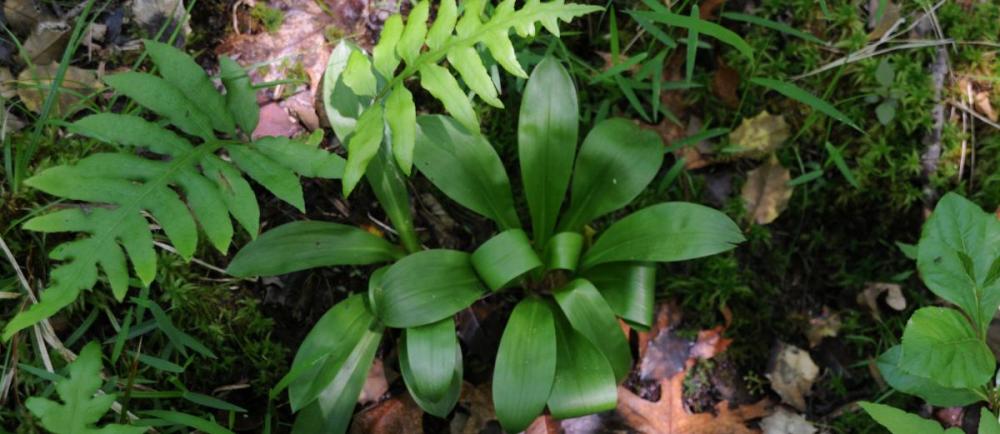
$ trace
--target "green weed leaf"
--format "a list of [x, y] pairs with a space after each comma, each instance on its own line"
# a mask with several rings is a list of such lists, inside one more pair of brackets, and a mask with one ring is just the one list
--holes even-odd
[[435, 400], [428, 400], [412, 387], [417, 382], [410, 366], [405, 339], [399, 346], [399, 357], [400, 369], [407, 389], [414, 400], [424, 411], [440, 418], [446, 418], [457, 402], [461, 391], [463, 380], [463, 365], [461, 348], [456, 345], [455, 354], [454, 369], [448, 389], [442, 398]]
[[546, 302], [538, 298], [532, 297], [522, 301], [514, 308], [500, 341], [493, 377], [493, 398], [497, 418], [506, 432], [519, 432], [525, 429], [544, 409], [554, 382], [557, 356], [555, 324], [552, 312]]
[[422, 326], [405, 329], [405, 340], [402, 346], [406, 347], [409, 369], [412, 374], [411, 388], [425, 400], [433, 402], [441, 401], [449, 391], [454, 376], [455, 366], [455, 352], [460, 350], [455, 330], [455, 323], [453, 318], [449, 317], [440, 321]]
[[945, 430], [935, 421], [924, 419], [916, 415], [908, 413], [890, 406], [868, 402], [859, 402], [860, 406], [877, 422], [886, 428], [893, 434], [913, 434], [917, 433], [926, 434], [961, 434], [962, 430], [955, 428]]
[[990, 349], [977, 335], [974, 329], [965, 317], [955, 309], [934, 307], [925, 307], [916, 311], [907, 324], [903, 334], [901, 354], [899, 358], [899, 367], [905, 372], [921, 377], [929, 378], [944, 387], [966, 389], [979, 387], [987, 382], [996, 370], [996, 361]]
[[387, 326], [399, 328], [415, 327], [440, 321], [469, 306], [485, 292], [471, 264], [470, 255], [464, 252], [440, 249], [421, 251], [410, 255], [393, 264], [385, 273], [374, 299], [374, 310], [377, 317]]
[[585, 336], [574, 330], [565, 318], [556, 316], [556, 342], [557, 348], [556, 371], [552, 388], [547, 404], [553, 417], [559, 419], [578, 417], [614, 409], [617, 402], [617, 387], [614, 371], [606, 358]]
[[156, 64], [163, 79], [181, 91], [185, 97], [204, 113], [208, 116], [214, 129], [231, 135], [236, 131], [233, 117], [227, 107], [226, 100], [224, 96], [217, 92], [209, 77], [201, 67], [187, 54], [171, 45], [149, 40], [144, 40], [144, 45], [152, 60]]
[[888, 384], [898, 391], [920, 397], [932, 405], [944, 407], [962, 407], [979, 401], [983, 399], [968, 389], [947, 388], [936, 383], [930, 378], [914, 375], [903, 371], [900, 367], [900, 358], [902, 354], [902, 348], [899, 344], [892, 347], [880, 356], [876, 362], [882, 376]]
[[860, 132], [865, 132], [848, 117], [833, 106], [833, 105], [801, 88], [791, 83], [773, 79], [765, 78], [751, 78], [750, 82], [776, 91], [786, 96], [809, 106], [847, 125]]

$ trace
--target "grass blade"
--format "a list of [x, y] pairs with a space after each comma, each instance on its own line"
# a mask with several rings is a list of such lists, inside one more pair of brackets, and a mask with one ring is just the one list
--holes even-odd
[[819, 44], [827, 44], [824, 41], [809, 33], [801, 31], [792, 27], [787, 24], [752, 15], [733, 12], [724, 12], [721, 16], [727, 19], [744, 22], [771, 29], [812, 42]]
[[793, 84], [774, 79], [764, 78], [752, 78], [750, 82], [776, 91], [788, 97], [808, 105], [821, 112], [851, 127], [860, 132], [865, 132], [860, 128], [844, 114], [838, 110], [831, 104], [819, 98], [805, 90]]

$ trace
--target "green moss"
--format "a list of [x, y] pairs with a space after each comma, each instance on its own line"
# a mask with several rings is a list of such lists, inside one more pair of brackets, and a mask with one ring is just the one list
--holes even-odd
[[284, 21], [284, 12], [279, 9], [269, 7], [265, 2], [257, 2], [251, 10], [251, 17], [260, 22], [267, 32], [275, 32], [280, 28]]

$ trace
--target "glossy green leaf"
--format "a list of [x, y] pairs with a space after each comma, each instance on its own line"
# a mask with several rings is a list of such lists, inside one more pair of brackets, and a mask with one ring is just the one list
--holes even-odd
[[267, 136], [259, 138], [249, 145], [259, 153], [282, 166], [290, 169], [302, 176], [329, 179], [338, 179], [342, 177], [346, 162], [342, 157], [301, 141], [284, 137]]
[[441, 47], [449, 37], [451, 37], [454, 30], [458, 14], [458, 9], [455, 0], [441, 0], [438, 5], [434, 21], [427, 34], [426, 41], [427, 46], [433, 50]]
[[409, 383], [416, 395], [429, 402], [436, 402], [445, 397], [451, 386], [455, 371], [455, 352], [459, 349], [455, 328], [455, 321], [451, 316], [443, 320], [422, 326], [409, 328], [404, 331], [405, 335], [404, 345], [413, 382]]
[[753, 61], [754, 55], [752, 47], [737, 34], [717, 24], [695, 17], [675, 14], [665, 10], [652, 11], [654, 12], [640, 11], [633, 11], [631, 15], [636, 16], [652, 21], [669, 25], [667, 26], [679, 27], [712, 37], [734, 48], [747, 58]]
[[204, 113], [208, 116], [215, 130], [231, 134], [235, 133], [235, 124], [232, 116], [227, 108], [226, 100], [224, 96], [218, 92], [205, 71], [196, 63], [192, 57], [171, 45], [149, 40], [144, 40], [144, 46], [163, 79], [181, 91], [185, 97]]
[[601, 265], [586, 271], [583, 276], [597, 287], [603, 297], [615, 313], [631, 324], [642, 329], [647, 329], [652, 325], [654, 313], [656, 278], [656, 264], [640, 262], [636, 263], [621, 262]]
[[370, 161], [365, 175], [367, 180], [380, 204], [392, 222], [403, 245], [411, 253], [420, 250], [421, 246], [414, 228], [409, 196], [404, 176], [394, 161], [387, 144], [383, 143], [375, 157]]
[[617, 401], [617, 387], [614, 371], [606, 358], [587, 338], [573, 329], [566, 319], [560, 316], [556, 320], [556, 342], [557, 346], [556, 371], [551, 393], [547, 402], [550, 413], [556, 419], [573, 418], [615, 409]]
[[357, 95], [362, 96], [374, 96], [377, 90], [377, 80], [372, 70], [372, 66], [368, 56], [358, 50], [354, 50], [350, 54], [345, 68], [342, 75], [343, 82]]
[[401, 84], [395, 87], [386, 100], [385, 107], [385, 118], [391, 132], [392, 151], [398, 165], [405, 174], [409, 175], [412, 169], [414, 148], [416, 137], [416, 110], [412, 94]]
[[256, 92], [246, 71], [238, 63], [226, 56], [219, 57], [221, 79], [226, 89], [226, 106], [237, 124], [246, 135], [251, 135], [256, 128], [259, 118], [259, 108], [256, 97]]
[[248, 175], [263, 186], [277, 197], [294, 206], [300, 211], [305, 212], [305, 207], [302, 189], [298, 176], [291, 170], [249, 147], [241, 145], [227, 145], [226, 149], [233, 162]]
[[788, 97], [805, 104], [851, 127], [860, 132], [864, 132], [852, 120], [829, 103], [819, 98], [805, 90], [791, 83], [785, 82], [778, 80], [766, 78], [751, 78], [750, 82], [776, 91]]
[[559, 269], [571, 271], [575, 271], [579, 262], [583, 247], [584, 237], [580, 234], [576, 232], [562, 232], [556, 234], [550, 238], [544, 250], [545, 265], [549, 269]]
[[995, 414], [994, 414], [985, 407], [980, 408], [980, 421], [978, 429], [978, 434], [1000, 434], [1000, 422]]
[[663, 159], [662, 141], [654, 132], [638, 128], [633, 122], [617, 118], [603, 121], [595, 126], [583, 141], [574, 171], [570, 206], [560, 221], [560, 230], [578, 230], [595, 218], [626, 206], [646, 187], [659, 170]]
[[383, 115], [383, 107], [376, 105], [366, 109], [357, 122], [356, 129], [347, 141], [348, 157], [343, 178], [343, 195], [347, 198], [364, 175], [369, 163], [378, 152], [382, 142], [384, 130]]
[[358, 119], [370, 104], [371, 98], [358, 96], [345, 84], [342, 76], [352, 52], [359, 50], [345, 39], [338, 43], [331, 54], [324, 72], [322, 95], [324, 110], [335, 134], [342, 143], [346, 143], [350, 135], [354, 132]]
[[397, 46], [397, 53], [409, 64], [413, 64], [419, 55], [425, 41], [425, 37], [428, 31], [427, 22], [429, 14], [430, 4], [429, 0], [420, 0], [415, 5], [408, 15], [405, 27], [400, 40]]
[[381, 238], [356, 227], [329, 222], [311, 221], [300, 221], [283, 225], [266, 232], [240, 250], [230, 263], [227, 272], [235, 276], [243, 277], [258, 276], [274, 276], [312, 268], [340, 265], [365, 265], [390, 261], [403, 257], [400, 249]]
[[559, 306], [575, 330], [587, 338], [604, 356], [609, 362], [614, 372], [617, 381], [621, 381], [627, 376], [632, 364], [631, 351], [626, 337], [619, 326], [614, 313], [595, 287], [588, 281], [584, 279], [576, 279], [553, 293]]
[[532, 297], [523, 300], [514, 308], [500, 341], [493, 376], [493, 399], [497, 418], [506, 432], [519, 432], [525, 429], [544, 409], [554, 382], [557, 361], [556, 336], [553, 313], [545, 302], [538, 298]]
[[961, 313], [952, 308], [926, 307], [916, 311], [907, 323], [902, 340], [902, 353], [899, 359], [899, 366], [903, 371], [920, 377], [933, 378], [936, 383], [949, 388], [973, 388], [981, 386], [987, 382], [996, 370], [996, 361], [989, 347], [979, 338], [971, 325]]
[[478, 95], [483, 101], [492, 106], [499, 108], [503, 108], [504, 106], [497, 96], [498, 94], [496, 86], [493, 82], [476, 49], [472, 47], [456, 47], [449, 51], [447, 57], [451, 66], [458, 71], [466, 85]]
[[[193, 428], [205, 434], [233, 434], [233, 432], [214, 422], [189, 414], [167, 410], [145, 410], [140, 413], [151, 416], [161, 420], [166, 421], [173, 425], [179, 425]], [[144, 430], [140, 430], [139, 432], [144, 432]]]
[[387, 270], [382, 281], [382, 287], [375, 308], [376, 316], [387, 326], [398, 328], [414, 327], [436, 322], [448, 317], [469, 306], [479, 298], [485, 291], [474, 270], [468, 253], [451, 250], [422, 250], [398, 261]]
[[978, 328], [984, 334], [1000, 303], [1000, 221], [993, 215], [982, 210], [979, 206], [956, 194], [950, 193], [942, 198], [925, 224], [918, 247], [917, 267], [927, 287], [938, 296], [957, 305], [970, 315]]
[[382, 76], [387, 78], [391, 77], [398, 66], [400, 62], [396, 49], [398, 43], [402, 35], [404, 27], [402, 16], [398, 14], [394, 14], [385, 20], [378, 42], [372, 50], [373, 63], [375, 68]]
[[184, 132], [210, 141], [213, 137], [213, 130], [208, 117], [183, 94], [180, 90], [163, 79], [150, 74], [134, 72], [123, 72], [105, 77], [104, 81], [118, 92], [134, 100], [139, 104], [153, 112], [167, 119]]
[[419, 116], [418, 121], [417, 143], [414, 159], [418, 169], [441, 191], [460, 204], [496, 222], [503, 229], [520, 228], [520, 222], [515, 210], [510, 184], [502, 162], [494, 149], [482, 136], [469, 133], [454, 120], [445, 116]]
[[491, 290], [495, 291], [505, 287], [521, 276], [542, 266], [542, 262], [534, 251], [526, 233], [520, 229], [510, 229], [493, 237], [476, 249], [471, 258], [472, 264], [479, 275]]
[[576, 92], [573, 82], [565, 68], [554, 58], [546, 57], [534, 69], [525, 87], [518, 124], [518, 148], [524, 192], [532, 219], [534, 238], [538, 243], [546, 243], [554, 228], [570, 181], [578, 138], [579, 110]]
[[918, 396], [932, 405], [944, 407], [962, 407], [979, 401], [983, 398], [976, 395], [973, 391], [966, 389], [948, 388], [935, 383], [933, 379], [917, 376], [908, 373], [899, 368], [902, 346], [897, 345], [892, 347], [884, 353], [876, 360], [877, 366], [885, 382], [900, 392]]
[[746, 14], [735, 12], [724, 12], [720, 15], [726, 19], [744, 22], [774, 30], [818, 44], [824, 44], [826, 43], [810, 33], [798, 30], [788, 24], [771, 20], [753, 15]]
[[738, 226], [722, 212], [702, 205], [682, 202], [667, 202], [642, 209], [620, 220], [607, 229], [583, 257], [582, 268], [586, 269], [602, 263], [629, 261], [671, 262], [703, 257], [730, 250], [745, 240]]
[[434, 401], [426, 399], [420, 394], [416, 392], [412, 385], [416, 382], [409, 363], [409, 357], [405, 343], [399, 346], [399, 357], [400, 369], [407, 389], [414, 401], [426, 412], [440, 418], [446, 418], [454, 407], [458, 400], [460, 395], [463, 382], [463, 365], [461, 348], [456, 345], [455, 354], [454, 370], [448, 390], [442, 398]]
[[441, 101], [447, 111], [468, 130], [479, 134], [479, 122], [471, 103], [469, 99], [451, 74], [446, 68], [433, 64], [428, 64], [420, 68], [420, 78], [421, 86], [437, 99]]
[[956, 433], [960, 434], [961, 430], [950, 429], [946, 431], [935, 421], [924, 419], [916, 415], [908, 413], [890, 406], [863, 401], [858, 403], [874, 420], [886, 428], [893, 434], [951, 434]]

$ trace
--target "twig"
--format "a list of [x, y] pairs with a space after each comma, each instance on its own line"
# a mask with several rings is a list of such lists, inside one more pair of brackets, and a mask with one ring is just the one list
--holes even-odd
[[975, 117], [986, 124], [996, 129], [1000, 129], [1000, 123], [995, 122], [977, 112], [970, 107], [960, 102], [950, 101], [949, 100], [949, 104]]

